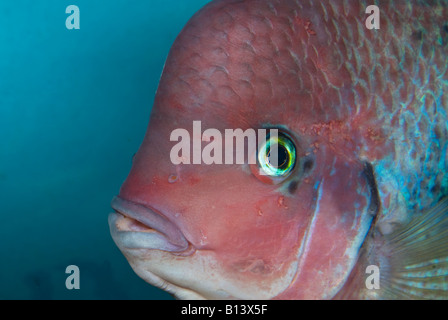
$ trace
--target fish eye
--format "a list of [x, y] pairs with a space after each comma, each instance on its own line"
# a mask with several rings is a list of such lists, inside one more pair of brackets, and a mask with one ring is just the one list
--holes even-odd
[[268, 134], [266, 138], [266, 142], [261, 145], [259, 149], [257, 159], [258, 165], [261, 171], [260, 173], [275, 178], [286, 178], [295, 167], [296, 159], [296, 148], [293, 142], [286, 134], [279, 132], [278, 135], [274, 135]]

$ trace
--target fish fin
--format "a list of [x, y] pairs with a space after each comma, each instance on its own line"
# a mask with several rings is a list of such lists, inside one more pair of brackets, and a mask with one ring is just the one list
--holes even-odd
[[[414, 217], [409, 222], [397, 227], [393, 232], [387, 235], [380, 235], [374, 226], [360, 250], [357, 263], [341, 289], [333, 299], [347, 299], [351, 300], [358, 299], [448, 299], [448, 196], [431, 209], [423, 212], [419, 215]], [[376, 267], [376, 275], [368, 271], [371, 266]], [[375, 281], [369, 281], [369, 277]]]
[[384, 299], [448, 299], [448, 196], [431, 209], [413, 218], [409, 223], [397, 228], [389, 235], [384, 236], [386, 251], [381, 252], [387, 261], [385, 271], [380, 277], [382, 290], [380, 297]]

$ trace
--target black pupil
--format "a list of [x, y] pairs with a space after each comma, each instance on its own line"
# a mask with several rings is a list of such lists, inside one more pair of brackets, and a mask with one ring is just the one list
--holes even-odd
[[[287, 149], [283, 146], [282, 145], [278, 145], [278, 166], [275, 168], [284, 169], [287, 165], [289, 157]], [[268, 155], [269, 162], [272, 166], [276, 166], [275, 165], [271, 163], [270, 156], [271, 158], [270, 150], [269, 148]]]

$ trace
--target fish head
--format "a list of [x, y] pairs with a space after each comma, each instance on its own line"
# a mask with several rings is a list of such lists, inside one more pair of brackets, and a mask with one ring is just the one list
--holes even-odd
[[[132, 168], [112, 206], [117, 211], [108, 217], [113, 238], [137, 274], [149, 283], [167, 290], [179, 298], [244, 299], [304, 299], [331, 298], [342, 286], [354, 265], [360, 248], [372, 222], [372, 192], [356, 132], [352, 132], [353, 122], [361, 123], [363, 115], [352, 116], [333, 95], [340, 96], [347, 89], [348, 79], [334, 77], [334, 83], [330, 83], [314, 60], [305, 57], [310, 51], [320, 50], [318, 38], [312, 40], [306, 25], [297, 18], [293, 29], [288, 18], [292, 9], [286, 6], [273, 8], [263, 1], [217, 1], [206, 6], [193, 17], [176, 40], [167, 59], [156, 96], [145, 138], [134, 158]], [[194, 163], [195, 148], [202, 150], [221, 136], [224, 142], [226, 129], [254, 130], [258, 138], [270, 129], [277, 129], [279, 135], [292, 149], [279, 145], [291, 160], [287, 174], [270, 174], [263, 171], [259, 156], [261, 144], [246, 153], [243, 163]], [[193, 149], [173, 159], [173, 149], [178, 142], [177, 129], [187, 133]], [[194, 132], [194, 124], [201, 125], [201, 135]], [[237, 152], [235, 143], [231, 151]]]

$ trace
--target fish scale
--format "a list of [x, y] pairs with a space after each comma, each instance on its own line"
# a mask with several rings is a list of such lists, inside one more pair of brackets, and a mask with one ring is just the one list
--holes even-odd
[[[446, 154], [447, 119], [446, 114], [447, 98], [442, 95], [446, 90], [447, 46], [436, 46], [435, 50], [426, 49], [442, 36], [444, 17], [448, 17], [447, 2], [443, 3], [443, 10], [428, 6], [426, 11], [422, 11], [421, 16], [411, 17], [410, 11], [416, 12], [414, 5], [404, 5], [404, 10], [395, 10], [395, 14], [388, 16], [390, 9], [383, 10], [389, 5], [395, 5], [400, 2], [383, 2], [378, 3], [381, 13], [381, 29], [377, 31], [364, 31], [377, 34], [369, 43], [366, 38], [361, 48], [370, 48], [363, 53], [356, 41], [352, 30], [360, 30], [363, 21], [359, 18], [356, 29], [344, 24], [338, 25], [336, 39], [342, 33], [342, 40], [347, 51], [345, 63], [351, 77], [352, 92], [366, 91], [359, 83], [360, 69], [353, 61], [352, 48], [357, 48], [356, 61], [364, 62], [363, 69], [372, 70], [363, 75], [374, 73], [375, 77], [364, 77], [368, 92], [374, 92], [380, 98], [370, 106], [375, 106], [377, 115], [381, 119], [385, 136], [392, 137], [395, 156], [390, 155], [385, 159], [372, 161], [377, 170], [380, 189], [387, 195], [399, 185], [408, 209], [420, 210], [430, 205], [439, 198], [447, 187], [447, 178], [439, 178], [439, 191], [435, 195], [430, 191], [435, 185], [434, 178], [446, 174], [447, 160], [433, 154]], [[396, 42], [384, 35], [385, 30], [393, 38], [398, 30], [399, 40], [403, 43], [410, 41], [409, 45], [401, 46], [387, 44]], [[443, 132], [441, 141], [435, 139], [440, 148], [432, 148], [435, 128]], [[393, 114], [399, 114], [399, 119], [403, 119], [408, 124], [394, 127], [391, 120], [397, 121]], [[420, 41], [412, 40], [412, 35], [417, 30], [426, 36]], [[408, 180], [401, 181], [396, 185], [390, 183], [391, 177], [408, 177]], [[421, 161], [422, 153], [426, 159], [430, 153], [440, 161]], [[387, 53], [396, 51], [396, 54], [390, 57], [373, 48], [384, 48]], [[414, 178], [412, 172], [418, 172], [421, 167], [424, 178]], [[391, 207], [400, 206], [391, 204], [382, 206], [386, 215]], [[397, 87], [405, 91], [409, 100], [404, 99], [400, 91], [394, 92]], [[389, 97], [388, 101], [378, 103], [382, 97]], [[386, 87], [389, 79], [393, 79], [390, 89]], [[360, 101], [359, 96], [356, 103], [352, 105], [360, 106]], [[420, 134], [419, 126], [427, 129]], [[359, 8], [368, 7], [365, 1]], [[407, 75], [408, 79], [399, 76], [399, 74]], [[398, 16], [398, 21], [394, 20], [394, 15]], [[425, 97], [430, 97], [430, 102], [426, 101]], [[378, 60], [377, 64], [368, 62]], [[347, 14], [346, 5], [343, 14]], [[334, 21], [341, 21], [336, 16]], [[422, 23], [422, 16], [426, 19]], [[427, 118], [434, 119], [429, 122]], [[429, 26], [427, 21], [432, 21]], [[415, 197], [416, 192], [420, 193]]]

